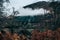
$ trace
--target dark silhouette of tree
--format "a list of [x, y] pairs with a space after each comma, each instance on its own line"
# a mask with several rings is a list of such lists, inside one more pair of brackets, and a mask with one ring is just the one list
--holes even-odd
[[4, 2], [9, 3], [9, 0], [0, 0], [0, 30], [4, 28], [2, 27], [6, 26], [4, 25], [7, 24], [7, 20], [6, 22], [7, 18], [6, 17], [5, 18], [3, 14], [4, 14], [3, 10], [4, 12], [4, 4], [3, 6]]
[[16, 12], [14, 7], [12, 7], [13, 11], [14, 12], [10, 15], [15, 16], [20, 13], [17, 11]]
[[54, 14], [53, 12], [54, 20], [55, 28], [59, 28], [60, 27], [59, 23], [60, 25], [60, 20], [59, 22], [60, 18], [60, 10], [59, 12], [60, 8], [60, 2], [56, 2], [58, 1], [54, 2], [51, 2], [49, 6], [53, 8]]

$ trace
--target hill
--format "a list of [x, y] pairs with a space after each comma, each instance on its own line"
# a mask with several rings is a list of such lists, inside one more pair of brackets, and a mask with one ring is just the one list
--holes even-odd
[[35, 3], [22, 7], [25, 8], [29, 8], [36, 9], [39, 8], [37, 9], [42, 8], [48, 8], [49, 6], [49, 2], [41, 1]]

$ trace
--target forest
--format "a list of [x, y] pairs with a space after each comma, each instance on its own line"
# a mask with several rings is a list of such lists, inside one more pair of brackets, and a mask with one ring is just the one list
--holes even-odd
[[[4, 30], [9, 29], [9, 32], [10, 30], [13, 34], [15, 32], [20, 33], [21, 30], [24, 30], [25, 32], [25, 30], [30, 33], [32, 31], [26, 29], [37, 29], [41, 31], [42, 32], [44, 32], [46, 30], [50, 30], [54, 31], [59, 28], [60, 28], [60, 2], [55, 1], [57, 2], [44, 2], [46, 1], [39, 2], [29, 5], [22, 7], [25, 8], [32, 8], [33, 10], [36, 9], [43, 8], [48, 10], [49, 8], [50, 11], [51, 12], [43, 15], [41, 15], [27, 16], [14, 16], [20, 13], [18, 11], [14, 11], [14, 7], [13, 10], [13, 11], [12, 15], [11, 15], [7, 17], [7, 14], [6, 16], [4, 11], [5, 7], [3, 5], [4, 2], [8, 3], [10, 3], [9, 0], [5, 0], [5, 2], [4, 0], [0, 0], [0, 31], [6, 29]], [[26, 34], [28, 34], [27, 32]], [[37, 30], [37, 32], [38, 32], [38, 31]], [[33, 39], [32, 38], [32, 40], [33, 40]]]

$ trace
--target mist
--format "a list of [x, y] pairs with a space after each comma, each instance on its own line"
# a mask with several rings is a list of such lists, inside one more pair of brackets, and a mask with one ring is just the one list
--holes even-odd
[[39, 15], [43, 15], [47, 13], [49, 13], [49, 11], [45, 9], [42, 8], [33, 10], [29, 8], [23, 9], [25, 8], [19, 8], [18, 12], [21, 13], [16, 16], [28, 16]]

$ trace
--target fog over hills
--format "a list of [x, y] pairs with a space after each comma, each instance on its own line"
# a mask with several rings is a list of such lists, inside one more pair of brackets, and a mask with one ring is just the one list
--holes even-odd
[[[20, 14], [16, 15], [19, 16], [29, 16], [27, 15], [31, 16], [36, 15], [41, 15], [42, 13], [42, 15], [50, 12], [48, 11], [50, 10], [46, 10], [47, 7], [48, 9], [49, 3], [50, 2], [40, 1], [35, 3], [22, 7], [24, 8], [19, 8], [18, 10]], [[33, 9], [34, 9], [34, 10], [33, 11]]]
[[[21, 0], [15, 1], [15, 0], [10, 0], [10, 4], [7, 6], [7, 4], [6, 3], [4, 4], [6, 7], [7, 11], [6, 11], [8, 14], [7, 15], [9, 16], [10, 15], [13, 13], [13, 8], [12, 7], [14, 7], [16, 11], [18, 11], [20, 14], [17, 15], [17, 16], [27, 16], [29, 15], [32, 16], [32, 15], [40, 15], [40, 14], [44, 14], [44, 9], [42, 8], [41, 9], [35, 9], [35, 10], [33, 10], [29, 8], [25, 9], [23, 8], [23, 6], [30, 5], [30, 4], [33, 4], [42, 1], [42, 0], [33, 0], [33, 1], [29, 0], [29, 1], [25, 0], [23, 1], [23, 0], [20, 1]], [[43, 1], [47, 1], [47, 0], [43, 0]], [[36, 7], [33, 6], [34, 8]], [[38, 3], [37, 5], [39, 5]], [[42, 2], [41, 2], [42, 3]], [[41, 4], [42, 5], [42, 4]], [[43, 4], [44, 5], [44, 4]], [[36, 6], [36, 5], [35, 5]], [[46, 11], [46, 10], [45, 11]]]
[[17, 11], [21, 14], [16, 15], [19, 16], [29, 16], [27, 15], [31, 16], [36, 15], [41, 15], [42, 13], [42, 15], [49, 12], [50, 11], [46, 11], [46, 10], [42, 8], [33, 10], [29, 8], [25, 9], [23, 8], [21, 8]]

